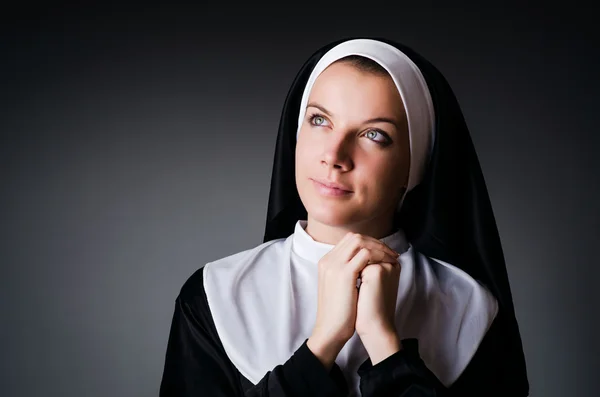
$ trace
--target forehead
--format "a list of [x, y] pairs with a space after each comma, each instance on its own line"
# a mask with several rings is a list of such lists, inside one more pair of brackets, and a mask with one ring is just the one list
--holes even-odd
[[399, 92], [394, 82], [389, 74], [382, 75], [364, 71], [349, 63], [337, 62], [327, 67], [317, 78], [311, 90], [308, 103], [316, 102], [325, 107], [333, 113], [338, 115], [361, 117], [393, 116], [400, 118], [405, 114], [402, 100]]

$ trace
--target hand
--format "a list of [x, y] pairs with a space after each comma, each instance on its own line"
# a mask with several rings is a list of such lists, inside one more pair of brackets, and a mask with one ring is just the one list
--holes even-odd
[[318, 264], [318, 298], [316, 322], [307, 344], [309, 348], [326, 367], [330, 368], [342, 348], [355, 332], [358, 299], [357, 280], [359, 274], [369, 263], [392, 262], [399, 254], [377, 239], [356, 233], [347, 233], [332, 250], [322, 257]]
[[373, 365], [401, 349], [395, 326], [395, 316], [398, 288], [401, 266], [398, 261], [394, 260], [390, 263], [380, 263], [370, 264], [361, 271], [361, 283], [358, 296], [356, 330], [371, 359]]

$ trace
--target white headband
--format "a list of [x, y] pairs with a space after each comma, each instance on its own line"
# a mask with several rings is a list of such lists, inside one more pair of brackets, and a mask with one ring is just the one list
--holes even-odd
[[[339, 44], [327, 52], [318, 62], [312, 72], [305, 87], [300, 106], [300, 112], [298, 120], [297, 138], [304, 119], [309, 95], [318, 76], [332, 63], [344, 57], [351, 55], [359, 55], [372, 59], [385, 68], [392, 78], [401, 96], [407, 117], [409, 133], [409, 141], [411, 157], [408, 181], [407, 192], [411, 190], [420, 183], [429, 160], [435, 137], [434, 128], [435, 118], [431, 96], [425, 80], [419, 69], [409, 57], [396, 48], [386, 43], [370, 39], [354, 39]], [[406, 192], [400, 201], [399, 208], [404, 200]]]

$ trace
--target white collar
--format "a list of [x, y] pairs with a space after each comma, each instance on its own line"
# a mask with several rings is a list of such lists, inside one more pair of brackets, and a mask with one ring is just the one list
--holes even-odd
[[[310, 335], [314, 325], [317, 302], [318, 272], [314, 264], [334, 246], [315, 241], [304, 231], [307, 221], [298, 221], [293, 234], [206, 264], [203, 272], [206, 295], [215, 326], [228, 357], [242, 375], [255, 384], [269, 371], [288, 360], [294, 352]], [[453, 383], [468, 364], [496, 315], [498, 308], [496, 300], [488, 290], [463, 271], [452, 265], [416, 252], [405, 239], [402, 232], [398, 231], [382, 239], [391, 248], [401, 253], [399, 258], [402, 264], [396, 308], [396, 327], [401, 338], [417, 338], [419, 342], [419, 354], [428, 367], [446, 387]], [[345, 345], [336, 360], [354, 391], [358, 396], [359, 380], [356, 370], [369, 357], [356, 333]]]
[[[311, 262], [317, 263], [320, 259], [332, 249], [334, 245], [324, 243], [316, 241], [306, 232], [307, 220], [300, 220], [296, 223], [292, 239], [293, 239], [292, 248], [293, 252], [299, 256]], [[404, 232], [399, 230], [379, 240], [383, 242], [388, 246], [399, 253], [403, 253], [409, 249], [410, 245], [406, 239]]]

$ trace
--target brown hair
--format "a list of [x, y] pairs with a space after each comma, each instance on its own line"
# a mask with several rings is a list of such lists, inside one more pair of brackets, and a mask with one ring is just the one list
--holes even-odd
[[333, 63], [337, 63], [340, 62], [349, 64], [355, 67], [359, 70], [363, 72], [370, 73], [380, 76], [389, 76], [388, 71], [377, 62], [369, 58], [363, 56], [357, 55], [349, 55], [341, 58]]

